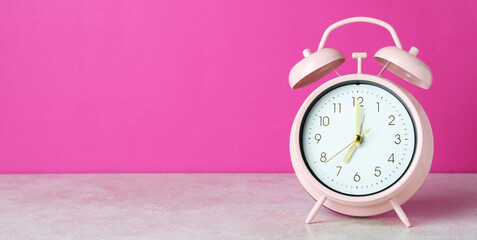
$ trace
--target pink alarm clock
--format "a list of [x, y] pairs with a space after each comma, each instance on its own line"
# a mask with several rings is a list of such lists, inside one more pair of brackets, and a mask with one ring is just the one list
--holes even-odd
[[[337, 22], [326, 29], [316, 52], [312, 53], [309, 49], [303, 51], [304, 58], [293, 67], [289, 76], [289, 82], [292, 89], [297, 89], [308, 85], [320, 79], [331, 72], [335, 72], [339, 76], [324, 83], [311, 93], [300, 108], [293, 123], [290, 139], [290, 150], [293, 167], [299, 181], [316, 202], [306, 219], [306, 223], [310, 223], [322, 205], [334, 211], [351, 216], [370, 216], [384, 213], [394, 209], [401, 220], [407, 227], [412, 226], [401, 207], [420, 188], [429, 172], [432, 160], [434, 147], [432, 130], [428, 117], [420, 104], [406, 89], [387, 79], [380, 76], [386, 70], [421, 88], [428, 89], [432, 82], [432, 74], [428, 66], [416, 57], [419, 49], [412, 47], [409, 52], [404, 50], [394, 29], [387, 23], [377, 19], [365, 17], [354, 17]], [[357, 74], [341, 75], [336, 70], [345, 60], [343, 54], [335, 49], [324, 47], [329, 34], [338, 27], [354, 22], [366, 22], [381, 26], [389, 31], [394, 41], [395, 46], [384, 47], [374, 55], [375, 60], [384, 67], [377, 75], [362, 74], [362, 59], [367, 57], [366, 53], [353, 53], [352, 57], [357, 59]]]

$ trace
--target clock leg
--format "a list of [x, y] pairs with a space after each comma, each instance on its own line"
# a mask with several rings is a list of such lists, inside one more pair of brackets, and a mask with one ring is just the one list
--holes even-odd
[[323, 204], [326, 199], [326, 197], [325, 196], [321, 196], [314, 205], [310, 212], [309, 213], [307, 217], [305, 222], [306, 224], [310, 224], [313, 219]]
[[394, 198], [390, 200], [390, 203], [399, 217], [402, 222], [403, 222], [406, 227], [411, 227], [411, 225], [408, 219], [408, 218], [397, 201]]

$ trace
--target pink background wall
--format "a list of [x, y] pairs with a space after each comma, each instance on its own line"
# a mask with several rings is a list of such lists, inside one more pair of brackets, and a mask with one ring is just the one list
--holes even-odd
[[[477, 172], [476, 150], [477, 118], [476, 88], [477, 30], [476, 1], [369, 1], [365, 4], [354, 1], [60, 1], [1, 1], [0, 6], [0, 173], [65, 172], [292, 172], [288, 149], [289, 132], [294, 116], [303, 101], [319, 84], [295, 91], [288, 89], [288, 73], [292, 66], [302, 58], [301, 51], [305, 48], [316, 49], [324, 29], [336, 21], [353, 16], [371, 16], [388, 22], [396, 28], [405, 49], [415, 46], [421, 50], [419, 57], [432, 68], [435, 82], [429, 91], [421, 90], [387, 73], [383, 76], [396, 80], [416, 96], [428, 113], [434, 130], [436, 146], [432, 172]], [[367, 24], [346, 25], [331, 34], [327, 46], [340, 49], [348, 59], [338, 71], [343, 74], [356, 72], [356, 63], [351, 57], [351, 51], [367, 51], [370, 57], [380, 48], [393, 44], [389, 34], [379, 27]], [[381, 69], [371, 57], [364, 62], [364, 72], [375, 74]]]

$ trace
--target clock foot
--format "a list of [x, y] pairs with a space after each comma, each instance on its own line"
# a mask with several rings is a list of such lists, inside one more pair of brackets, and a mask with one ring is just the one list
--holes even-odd
[[326, 197], [325, 196], [321, 196], [314, 205], [310, 212], [309, 213], [305, 221], [306, 224], [310, 224], [313, 219], [323, 204], [326, 199]]
[[408, 218], [397, 201], [394, 198], [390, 200], [390, 203], [399, 217], [400, 219], [407, 228], [411, 227], [411, 225]]

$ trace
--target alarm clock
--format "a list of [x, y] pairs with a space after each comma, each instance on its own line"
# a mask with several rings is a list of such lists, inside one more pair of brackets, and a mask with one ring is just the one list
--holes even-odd
[[[394, 210], [406, 227], [412, 226], [401, 206], [416, 193], [429, 173], [433, 155], [433, 136], [430, 122], [422, 106], [407, 90], [395, 83], [382, 77], [382, 73], [386, 70], [419, 87], [429, 89], [432, 83], [432, 74], [428, 66], [416, 57], [418, 49], [413, 47], [408, 51], [403, 50], [396, 32], [388, 23], [377, 19], [365, 17], [353, 17], [335, 23], [325, 30], [317, 51], [312, 53], [309, 49], [303, 51], [304, 58], [292, 68], [289, 77], [290, 88], [296, 89], [306, 86], [322, 78], [329, 73], [336, 72], [337, 77], [322, 84], [308, 96], [300, 108], [293, 122], [290, 139], [290, 151], [292, 164], [297, 177], [304, 188], [316, 201], [305, 221], [310, 223], [322, 205], [333, 211], [347, 215], [360, 217], [377, 215]], [[362, 73], [362, 61], [368, 55], [363, 52], [356, 52], [351, 55], [357, 61], [357, 74], [340, 75], [336, 69], [345, 61], [344, 55], [336, 49], [324, 47], [329, 34], [338, 27], [355, 22], [364, 22], [378, 25], [388, 30], [392, 37], [395, 45], [382, 48], [373, 57], [384, 68], [376, 75]]]

